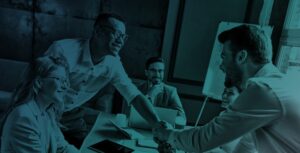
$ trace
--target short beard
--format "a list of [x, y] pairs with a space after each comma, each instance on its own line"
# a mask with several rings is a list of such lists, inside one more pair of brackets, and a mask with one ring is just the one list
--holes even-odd
[[233, 76], [232, 81], [233, 85], [237, 87], [239, 90], [240, 91], [244, 90], [242, 88], [242, 80], [243, 82], [242, 77], [242, 73], [241, 69], [235, 66], [235, 72], [233, 72], [233, 74], [232, 78]]
[[160, 84], [162, 82], [160, 78], [158, 82], [154, 79], [152, 77], [151, 82], [153, 85]]

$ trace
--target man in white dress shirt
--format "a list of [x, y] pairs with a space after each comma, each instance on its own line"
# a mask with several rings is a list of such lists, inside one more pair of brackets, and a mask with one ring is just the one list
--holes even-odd
[[132, 82], [125, 71], [119, 57], [119, 51], [123, 46], [127, 38], [124, 20], [115, 14], [100, 14], [97, 19], [94, 25], [94, 29], [90, 39], [67, 39], [56, 41], [49, 47], [44, 56], [46, 56], [65, 59], [68, 63], [70, 71], [70, 88], [65, 100], [65, 111], [70, 111], [65, 113], [62, 122], [64, 126], [64, 133], [68, 140], [68, 136], [73, 137], [73, 139], [77, 139], [74, 143], [80, 142], [75, 146], [79, 147], [81, 144], [88, 131], [86, 130], [84, 121], [81, 117], [80, 112], [77, 108], [89, 100], [100, 90], [106, 85], [110, 83], [117, 89], [128, 103], [132, 104], [145, 119], [153, 125], [153, 127], [159, 126], [160, 119], [155, 112], [152, 105], [149, 101], [137, 88]]
[[300, 149], [299, 141], [300, 143], [300, 113], [299, 109], [300, 107], [299, 84], [295, 83], [298, 80], [291, 80], [281, 73], [272, 63], [272, 47], [270, 37], [264, 33], [264, 31], [254, 26], [242, 25], [223, 32], [218, 36], [219, 40], [223, 45], [223, 50], [221, 54], [223, 61], [220, 67], [229, 77], [241, 83], [243, 91], [235, 101], [229, 106], [227, 110], [202, 127], [181, 131], [176, 131], [169, 129], [158, 128], [154, 130], [154, 136], [161, 140], [166, 141], [178, 149], [193, 152], [203, 152], [233, 140], [250, 132], [256, 148], [259, 153], [298, 153]]

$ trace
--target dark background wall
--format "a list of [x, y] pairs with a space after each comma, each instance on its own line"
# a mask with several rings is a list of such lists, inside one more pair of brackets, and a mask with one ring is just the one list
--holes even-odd
[[127, 22], [127, 31], [129, 38], [127, 43], [122, 51], [121, 56], [130, 76], [139, 78], [143, 77], [143, 64], [135, 64], [138, 63], [143, 63], [149, 56], [160, 55], [161, 51], [163, 34], [165, 26], [168, 4], [168, 0], [146, 0], [144, 1], [136, 0], [83, 0], [5, 0], [0, 2], [0, 23], [1, 27], [0, 34], [0, 57], [24, 61], [29, 61], [45, 52], [51, 43], [55, 40], [69, 38], [83, 37], [87, 38], [90, 36], [95, 19], [100, 12], [114, 12], [120, 14]]
[[[227, 1], [213, 0], [208, 1], [204, 0], [179, 0], [177, 1], [170, 1], [163, 47], [163, 56], [167, 61], [167, 82], [177, 87], [185, 109], [187, 113], [189, 123], [194, 123], [196, 119], [205, 98], [202, 94], [203, 83], [204, 83], [206, 73], [218, 26], [221, 21], [259, 24], [260, 13], [263, 7], [264, 1], [262, 0], [225, 0]], [[286, 12], [288, 1], [282, 0], [275, 0], [271, 11], [269, 25], [273, 27], [273, 32], [272, 37], [274, 57], [276, 57], [278, 44], [280, 38]], [[203, 115], [199, 124], [203, 124], [209, 121], [220, 112], [220, 102], [212, 99], [211, 98], [205, 107]]]
[[[0, 3], [0, 58], [4, 58], [29, 62], [34, 58], [42, 54], [54, 40], [67, 38], [82, 37], [88, 38], [92, 31], [92, 27], [95, 19], [100, 12], [114, 12], [119, 14], [124, 17], [127, 22], [127, 31], [129, 38], [121, 53], [122, 60], [126, 70], [130, 77], [137, 79], [144, 79], [144, 62], [148, 57], [156, 55], [162, 55], [166, 61], [166, 82], [177, 87], [190, 123], [194, 122], [201, 106], [202, 106], [204, 97], [201, 92], [218, 25], [221, 21], [236, 22], [243, 22], [257, 24], [260, 12], [263, 4], [263, 0], [162, 0], [2, 0]], [[272, 38], [273, 38], [274, 52], [276, 54], [288, 1], [284, 0], [274, 0], [274, 4], [271, 15], [270, 25], [274, 27]], [[220, 110], [220, 101], [211, 100], [205, 109], [204, 116], [200, 123], [208, 122], [211, 118], [218, 114]]]

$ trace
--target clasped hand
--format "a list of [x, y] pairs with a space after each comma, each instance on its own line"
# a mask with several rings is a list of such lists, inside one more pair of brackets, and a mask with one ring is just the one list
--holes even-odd
[[158, 145], [158, 151], [161, 153], [175, 153], [176, 151], [172, 146], [172, 145], [167, 142], [168, 139], [173, 128], [170, 124], [164, 121], [162, 121], [158, 124], [160, 125], [153, 129], [154, 142], [155, 141]]
[[164, 121], [160, 121], [158, 126], [154, 127], [152, 133], [153, 131], [153, 136], [155, 141], [157, 142], [158, 141], [167, 141], [168, 137], [169, 139], [170, 134], [173, 130], [173, 127], [168, 123]]

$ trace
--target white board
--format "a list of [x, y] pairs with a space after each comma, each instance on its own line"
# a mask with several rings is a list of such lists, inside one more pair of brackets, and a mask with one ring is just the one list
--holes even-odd
[[[232, 28], [246, 23], [223, 22], [221, 22], [218, 27], [218, 30], [215, 39], [214, 45], [211, 56], [208, 68], [205, 79], [204, 86], [202, 91], [203, 95], [207, 96], [214, 99], [221, 100], [222, 100], [222, 93], [224, 89], [225, 74], [224, 73], [219, 67], [222, 61], [221, 56], [220, 57], [222, 50], [223, 45], [218, 41], [218, 35], [222, 32], [228, 30]], [[262, 27], [265, 31], [267, 34], [271, 35], [272, 31], [272, 27], [268, 26], [262, 26]], [[259, 26], [261, 25], [257, 25], [255, 26]]]

